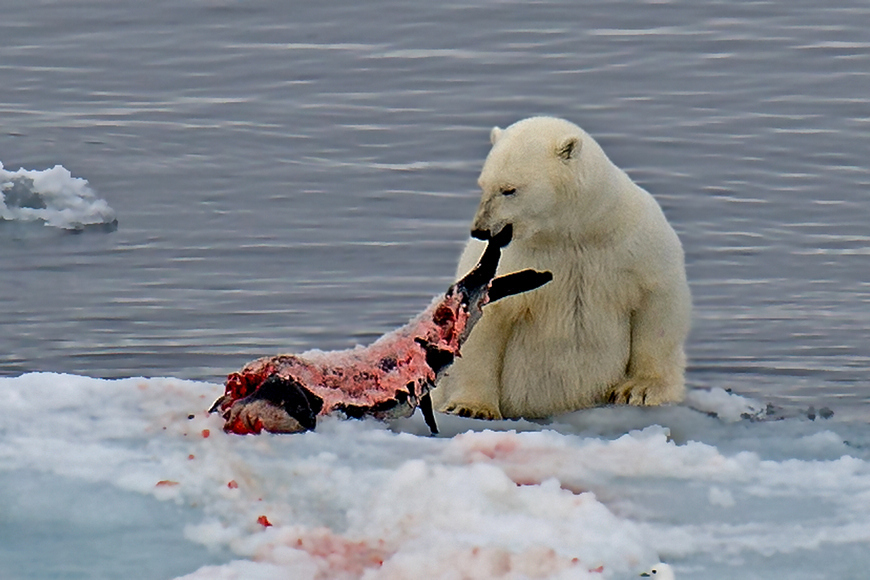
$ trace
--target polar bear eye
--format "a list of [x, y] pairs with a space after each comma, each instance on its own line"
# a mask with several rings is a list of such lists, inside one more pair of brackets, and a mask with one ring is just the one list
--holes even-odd
[[512, 196], [516, 194], [516, 188], [510, 187], [506, 187], [501, 189], [500, 193], [504, 196], [508, 197]]

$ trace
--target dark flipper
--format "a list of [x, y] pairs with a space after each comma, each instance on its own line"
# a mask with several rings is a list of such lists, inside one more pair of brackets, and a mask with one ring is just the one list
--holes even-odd
[[313, 430], [316, 425], [316, 417], [323, 405], [323, 400], [306, 389], [292, 378], [286, 379], [274, 373], [265, 380], [254, 393], [241, 402], [246, 403], [261, 400], [265, 401], [276, 407], [280, 408], [307, 430]]
[[492, 279], [488, 294], [490, 303], [505, 297], [529, 291], [537, 288], [551, 281], [553, 277], [551, 272], [547, 271], [543, 272], [528, 269]]
[[431, 434], [434, 435], [438, 434], [438, 430], [434, 414], [430, 395], [428, 392], [420, 398], [419, 406], [423, 414], [424, 419], [427, 425], [430, 429]]

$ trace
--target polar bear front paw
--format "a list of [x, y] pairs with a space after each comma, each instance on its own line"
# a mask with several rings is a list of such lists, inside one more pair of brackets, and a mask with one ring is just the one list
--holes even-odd
[[500, 420], [503, 418], [499, 410], [488, 405], [461, 403], [449, 403], [439, 410], [444, 413], [457, 415], [461, 417], [488, 420]]
[[654, 406], [672, 402], [677, 402], [682, 398], [670, 392], [674, 390], [660, 380], [640, 379], [630, 379], [610, 389], [605, 400], [610, 404], [625, 404], [639, 406]]

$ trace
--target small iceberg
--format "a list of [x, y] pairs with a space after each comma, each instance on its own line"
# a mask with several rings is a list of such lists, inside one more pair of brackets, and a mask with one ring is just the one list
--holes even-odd
[[90, 188], [87, 180], [74, 177], [61, 164], [45, 170], [27, 170], [7, 171], [0, 162], [0, 222], [42, 222], [46, 226], [75, 231], [94, 228], [113, 230], [117, 228], [117, 218], [114, 210]]

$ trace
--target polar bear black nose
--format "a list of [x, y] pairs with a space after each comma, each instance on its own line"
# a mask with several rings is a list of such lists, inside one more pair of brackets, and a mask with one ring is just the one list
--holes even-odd
[[490, 240], [490, 232], [487, 230], [479, 229], [475, 229], [471, 231], [471, 237], [481, 240], [486, 241]]

